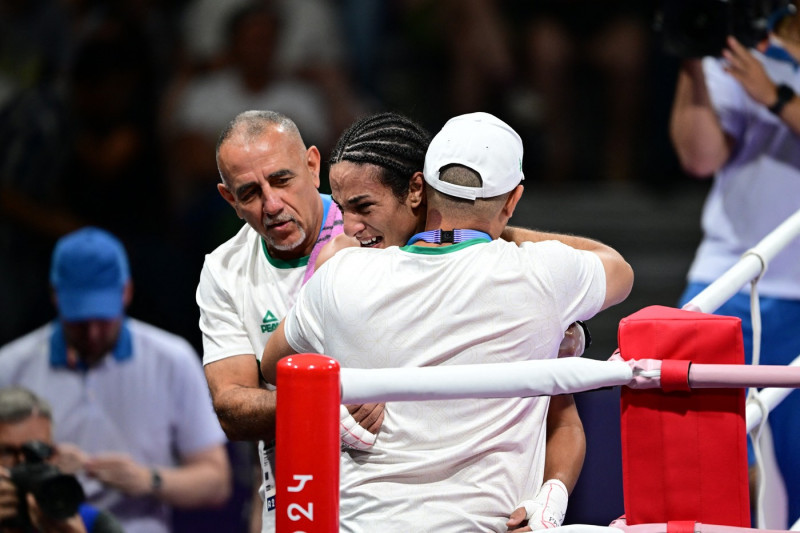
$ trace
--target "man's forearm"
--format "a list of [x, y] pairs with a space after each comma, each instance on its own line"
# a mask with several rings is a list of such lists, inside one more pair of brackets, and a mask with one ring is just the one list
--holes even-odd
[[725, 163], [729, 156], [729, 145], [712, 105], [705, 81], [701, 59], [685, 60], [679, 73], [669, 126], [671, 140], [682, 166], [688, 173], [700, 177], [705, 177], [712, 174]]
[[172, 505], [180, 507], [191, 508], [222, 505], [231, 495], [231, 469], [224, 446], [220, 445], [191, 455], [182, 466], [174, 468], [155, 469], [161, 478], [161, 486], [154, 490], [154, 495], [160, 499]]
[[555, 240], [563, 243], [573, 248], [581, 250], [594, 251], [604, 250], [608, 247], [598, 241], [584, 237], [558, 233], [548, 232], [513, 226], [507, 226], [501, 235], [502, 239], [519, 245], [525, 242], [539, 242], [551, 240]]
[[253, 441], [262, 439], [270, 440], [274, 437], [275, 409], [276, 403], [275, 392], [260, 388], [258, 362], [253, 354], [244, 354], [226, 358], [205, 365], [204, 370], [211, 394], [214, 409], [223, 429], [230, 440], [240, 440]]
[[274, 436], [276, 405], [275, 391], [256, 388], [237, 387], [228, 389], [214, 398], [214, 407], [221, 425], [229, 439], [243, 441], [272, 440]]
[[559, 479], [571, 494], [581, 472], [585, 456], [586, 444], [584, 431], [572, 395], [564, 395], [552, 397], [547, 420], [547, 437], [544, 480]]

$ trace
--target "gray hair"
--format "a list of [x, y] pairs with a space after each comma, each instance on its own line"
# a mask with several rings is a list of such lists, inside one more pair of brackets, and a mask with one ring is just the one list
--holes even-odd
[[294, 121], [285, 115], [278, 112], [267, 110], [249, 110], [238, 114], [222, 131], [217, 141], [215, 155], [218, 169], [222, 182], [227, 183], [220, 167], [219, 155], [221, 146], [235, 134], [241, 134], [247, 141], [256, 138], [270, 127], [280, 127], [296, 137], [302, 143], [302, 137]]
[[52, 421], [52, 410], [49, 403], [29, 390], [22, 387], [12, 386], [13, 387], [0, 388], [0, 423], [15, 423], [23, 421], [34, 416], [40, 416]]

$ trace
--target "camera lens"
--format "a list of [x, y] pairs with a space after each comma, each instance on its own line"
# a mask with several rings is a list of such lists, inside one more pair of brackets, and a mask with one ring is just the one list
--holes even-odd
[[43, 513], [56, 520], [64, 520], [76, 514], [81, 503], [86, 499], [82, 487], [74, 476], [62, 474], [55, 474], [41, 480], [32, 492]]

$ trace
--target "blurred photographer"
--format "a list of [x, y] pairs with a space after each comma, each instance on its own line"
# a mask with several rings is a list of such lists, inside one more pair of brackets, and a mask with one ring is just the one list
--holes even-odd
[[206, 509], [224, 504], [231, 492], [231, 469], [225, 446], [226, 440], [213, 409], [197, 353], [185, 339], [132, 317], [125, 312], [133, 294], [133, 281], [125, 247], [114, 235], [97, 227], [86, 227], [59, 238], [52, 254], [50, 281], [58, 317], [0, 348], [0, 386], [21, 385], [50, 402], [61, 470], [78, 476], [89, 503], [112, 512], [128, 533], [168, 533], [172, 531], [172, 509]]
[[[123, 531], [114, 517], [107, 512], [97, 510], [83, 502], [84, 496], [76, 478], [58, 473], [58, 469], [49, 463], [58, 455], [52, 440], [52, 418], [50, 405], [26, 389], [18, 387], [0, 388], [0, 531], [11, 533], [21, 532], [64, 533], [114, 533]], [[47, 496], [37, 501], [34, 493]]]
[[[766, 38], [752, 47], [745, 47], [736, 37], [728, 36], [725, 47], [716, 54], [702, 58], [684, 57], [679, 73], [670, 124], [670, 136], [685, 172], [699, 178], [714, 177], [702, 214], [703, 238], [688, 273], [688, 286], [681, 300], [682, 306], [734, 265], [743, 255], [783, 221], [800, 209], [800, 99], [795, 93], [800, 90], [800, 21], [795, 5], [790, 5], [774, 11], [768, 19]], [[800, 337], [794, 333], [800, 314], [800, 239], [796, 239], [771, 261], [758, 284], [761, 319], [760, 364], [787, 365], [800, 351]], [[770, 512], [778, 523], [766, 524], [772, 529], [785, 529], [800, 517], [800, 455], [796, 452], [800, 429], [800, 393], [793, 391], [769, 416], [776, 460], [784, 481], [788, 498], [788, 516]], [[718, 309], [717, 314], [740, 317], [742, 321], [747, 362], [752, 363], [753, 352], [749, 286]], [[751, 501], [759, 495], [757, 487], [751, 493]]]

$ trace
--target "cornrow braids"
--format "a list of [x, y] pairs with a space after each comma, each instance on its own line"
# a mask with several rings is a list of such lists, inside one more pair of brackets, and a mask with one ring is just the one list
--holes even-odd
[[392, 112], [382, 112], [361, 118], [351, 125], [339, 138], [334, 148], [329, 161], [331, 165], [343, 161], [347, 161], [359, 164], [370, 164], [381, 168], [380, 177], [382, 184], [389, 187], [397, 198], [403, 202], [407, 194], [409, 183], [413, 174], [423, 170], [425, 156], [430, 140], [430, 135], [423, 127], [406, 116]]

